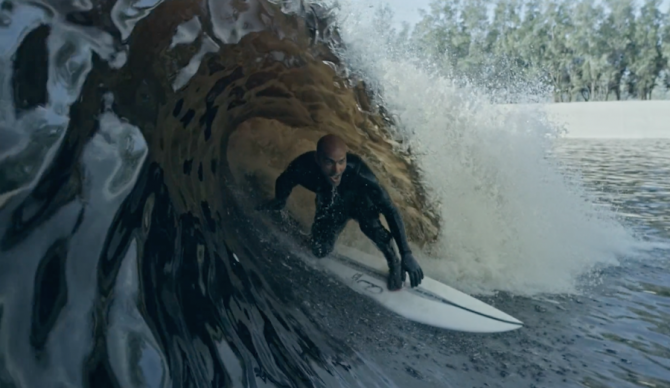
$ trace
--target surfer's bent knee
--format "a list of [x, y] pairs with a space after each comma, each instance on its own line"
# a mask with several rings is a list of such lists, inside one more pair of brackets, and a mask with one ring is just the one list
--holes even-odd
[[318, 258], [322, 258], [326, 256], [332, 252], [333, 250], [333, 245], [331, 244], [326, 244], [319, 242], [313, 241], [312, 244], [312, 252], [314, 256]]

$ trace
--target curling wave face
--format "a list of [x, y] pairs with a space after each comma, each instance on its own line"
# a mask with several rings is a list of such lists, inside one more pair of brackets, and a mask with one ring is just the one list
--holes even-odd
[[[273, 234], [247, 210], [254, 200], [272, 195], [275, 175], [293, 158], [312, 147], [324, 133], [337, 133], [349, 143], [351, 150], [365, 157], [400, 206], [411, 240], [420, 246], [437, 238], [439, 222], [426, 200], [416, 165], [408, 153], [400, 151], [388, 128], [391, 122], [372, 101], [363, 81], [351, 78], [331, 48], [342, 45], [326, 8], [294, 1], [279, 5], [266, 1], [173, 1], [87, 3], [3, 2], [2, 10], [0, 81], [2, 129], [0, 152], [0, 385], [17, 387], [100, 386], [330, 386], [363, 382], [366, 386], [389, 385], [350, 350], [319, 332], [299, 310], [291, 307], [294, 299], [278, 260], [291, 253], [263, 237]], [[306, 192], [298, 190], [288, 205], [305, 228], [314, 204]]]

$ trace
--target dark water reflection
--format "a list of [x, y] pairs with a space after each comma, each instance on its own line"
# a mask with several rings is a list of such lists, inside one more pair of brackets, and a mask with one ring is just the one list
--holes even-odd
[[[356, 356], [321, 333], [298, 311], [290, 308], [290, 296], [266, 283], [255, 265], [268, 264], [275, 251], [263, 245], [240, 246], [235, 259], [229, 246], [217, 243], [219, 230], [201, 224], [190, 214], [176, 215], [162, 181], [162, 172], [153, 165], [143, 168], [133, 189], [126, 188], [127, 196], [104, 198], [109, 175], [92, 163], [86, 165], [91, 176], [86, 186], [79, 182], [77, 196], [73, 196], [69, 179], [59, 185], [48, 173], [44, 179], [55, 186], [51, 198], [70, 198], [49, 216], [44, 213], [49, 206], [30, 195], [19, 206], [3, 213], [7, 225], [2, 277], [3, 386], [60, 386], [64, 383], [90, 387], [141, 386], [349, 386], [355, 381], [375, 386], [371, 380], [385, 381], [370, 371], [362, 371]], [[229, 220], [238, 226], [237, 234], [253, 236], [257, 233], [230, 208]], [[22, 218], [29, 206], [36, 208], [33, 219]]]

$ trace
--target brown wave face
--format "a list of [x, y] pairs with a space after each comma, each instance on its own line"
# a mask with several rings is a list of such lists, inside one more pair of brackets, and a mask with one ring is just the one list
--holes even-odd
[[[294, 255], [249, 206], [272, 195], [274, 179], [294, 156], [314, 148], [319, 136], [335, 132], [346, 140], [352, 151], [364, 157], [401, 209], [411, 241], [420, 246], [435, 240], [439, 225], [426, 199], [417, 167], [409, 155], [396, 150], [389, 121], [373, 102], [362, 81], [345, 77], [345, 66], [332, 51], [341, 44], [324, 8], [300, 6], [293, 12], [283, 12], [279, 6], [265, 1], [196, 1], [174, 0], [125, 16], [114, 3], [102, 3], [91, 11], [75, 12], [63, 4], [53, 9], [75, 27], [105, 30], [113, 36], [117, 47], [128, 45], [124, 65], [116, 69], [95, 53], [79, 97], [70, 107], [67, 131], [52, 161], [31, 188], [21, 191], [3, 170], [0, 215], [0, 328], [14, 335], [7, 348], [0, 350], [0, 386], [52, 386], [65, 369], [67, 386], [252, 386], [268, 384], [297, 387], [346, 385], [389, 386], [388, 381], [365, 368], [351, 351], [313, 326], [307, 314], [294, 307], [309, 299], [318, 300], [333, 289], [320, 273], [277, 265]], [[26, 111], [49, 101], [46, 66], [57, 66], [58, 55], [48, 56], [51, 38], [69, 31], [46, 24], [29, 32], [17, 52], [13, 80], [16, 111]], [[138, 127], [148, 147], [147, 157], [120, 162], [118, 170], [110, 160], [109, 144], [139, 144], [123, 137]], [[313, 210], [312, 194], [297, 188], [288, 205], [304, 228], [310, 224]], [[124, 130], [111, 132], [101, 117], [112, 111]], [[58, 54], [66, 57], [80, 48], [63, 45]], [[140, 358], [153, 365], [154, 372], [140, 370]], [[304, 290], [305, 279], [321, 279]], [[118, 154], [138, 154], [129, 146]], [[6, 365], [22, 365], [11, 372]], [[43, 63], [35, 69], [27, 67], [32, 63]], [[32, 292], [9, 292], [19, 288]]]
[[[120, 114], [138, 125], [148, 141], [152, 157], [166, 172], [166, 184], [178, 210], [205, 216], [195, 204], [207, 201], [216, 222], [223, 222], [220, 205], [227, 198], [219, 192], [221, 184], [233, 184], [243, 190], [258, 188], [266, 198], [273, 194], [274, 180], [293, 158], [306, 151], [314, 149], [318, 138], [327, 133], [336, 133], [345, 139], [353, 152], [363, 156], [399, 205], [411, 240], [420, 246], [437, 236], [438, 221], [426, 200], [418, 169], [409, 156], [394, 149], [389, 123], [371, 101], [363, 82], [344, 78], [343, 66], [328, 45], [338, 44], [336, 31], [328, 27], [328, 17], [320, 17], [318, 8], [302, 9], [306, 16], [282, 13], [278, 6], [267, 2], [224, 2], [216, 8], [256, 24], [254, 30], [240, 37], [239, 29], [229, 28], [229, 43], [216, 38], [217, 27], [208, 25], [210, 20], [228, 21], [222, 16], [208, 15], [200, 2], [174, 1], [162, 4], [136, 26], [131, 36], [128, 63], [115, 77], [113, 88]], [[203, 22], [203, 30], [194, 42], [173, 47], [171, 43], [179, 26], [195, 16]], [[297, 188], [288, 207], [306, 227], [314, 208], [309, 193]], [[195, 74], [187, 80], [183, 80], [180, 73], [199, 52], [204, 54]]]

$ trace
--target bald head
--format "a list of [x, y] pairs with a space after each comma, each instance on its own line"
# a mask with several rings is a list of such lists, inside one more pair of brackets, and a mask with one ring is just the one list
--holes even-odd
[[321, 137], [317, 143], [317, 152], [320, 156], [333, 154], [344, 153], [348, 152], [347, 146], [343, 139], [336, 135], [331, 134]]
[[332, 185], [336, 186], [340, 183], [342, 175], [346, 167], [346, 157], [348, 150], [346, 143], [340, 137], [330, 134], [320, 138], [317, 144], [316, 157], [318, 163], [323, 173]]

